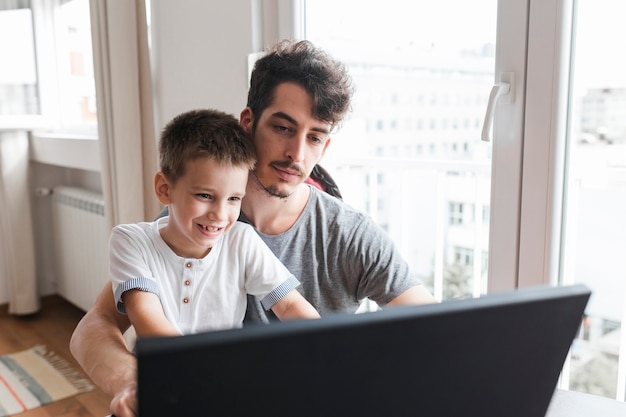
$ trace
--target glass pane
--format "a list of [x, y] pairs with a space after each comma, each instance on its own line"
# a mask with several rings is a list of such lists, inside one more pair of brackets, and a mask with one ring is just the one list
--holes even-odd
[[562, 279], [564, 283], [585, 283], [593, 292], [579, 336], [573, 345], [568, 381], [570, 389], [623, 400], [626, 378], [625, 335], [621, 332], [626, 298], [626, 215], [626, 107], [626, 56], [621, 52], [626, 50], [626, 4], [621, 0], [579, 0], [576, 13], [574, 62], [572, 70], [574, 79], [571, 105], [568, 163], [569, 167], [565, 205], [565, 253]]
[[306, 37], [348, 65], [356, 87], [352, 113], [333, 139], [322, 163], [336, 179], [347, 203], [368, 213], [390, 234], [411, 266], [439, 299], [465, 298], [486, 292], [490, 191], [491, 146], [480, 140], [483, 119], [494, 77], [497, 1], [493, 0], [467, 1], [463, 0], [425, 1], [312, 0], [306, 2]]
[[89, 0], [71, 0], [63, 3], [57, 21], [58, 31], [61, 35], [57, 45], [57, 57], [58, 61], [61, 91], [60, 97], [61, 103], [61, 123], [64, 128], [95, 130], [97, 124], [95, 86], [90, 21]]
[[32, 12], [26, 3], [22, 2], [25, 8], [0, 8], [0, 57], [3, 63], [0, 67], [0, 116], [15, 115], [35, 115], [40, 113], [40, 106], [38, 92], [38, 85], [34, 43]]

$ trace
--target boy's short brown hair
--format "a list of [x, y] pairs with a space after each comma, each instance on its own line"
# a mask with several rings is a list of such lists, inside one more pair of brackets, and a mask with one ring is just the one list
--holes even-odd
[[222, 164], [237, 166], [243, 166], [253, 170], [256, 160], [255, 150], [251, 141], [234, 116], [217, 110], [209, 109], [197, 109], [182, 113], [171, 120], [165, 127], [162, 132], [159, 143], [160, 159], [160, 169], [169, 180], [174, 182], [185, 174], [185, 163], [200, 157], [209, 157]]

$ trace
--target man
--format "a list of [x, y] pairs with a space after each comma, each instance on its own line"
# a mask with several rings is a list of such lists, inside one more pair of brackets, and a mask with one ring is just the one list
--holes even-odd
[[[249, 178], [242, 206], [241, 220], [251, 223], [268, 246], [302, 284], [298, 289], [322, 316], [331, 311], [354, 312], [364, 298], [371, 298], [381, 306], [431, 303], [436, 301], [413, 275], [386, 234], [367, 216], [349, 207], [338, 199], [320, 191], [304, 182], [323, 156], [331, 141], [330, 135], [338, 126], [349, 109], [352, 92], [351, 82], [345, 67], [307, 41], [291, 42], [286, 41], [278, 44], [256, 63], [251, 79], [247, 107], [241, 112], [240, 123], [252, 138], [257, 154], [257, 163]], [[128, 318], [117, 313], [111, 289], [107, 285], [94, 305], [77, 326], [71, 341], [71, 351], [83, 368], [104, 391], [114, 396], [110, 407], [117, 417], [134, 417], [136, 364], [135, 358], [128, 352], [122, 334], [129, 326]], [[249, 297], [247, 320], [268, 322], [273, 318], [261, 308], [258, 300]]]

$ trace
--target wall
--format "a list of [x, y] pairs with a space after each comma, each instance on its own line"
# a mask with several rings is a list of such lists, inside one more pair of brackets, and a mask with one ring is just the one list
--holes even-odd
[[256, 9], [256, 1], [243, 2], [181, 0], [175, 2], [165, 1], [152, 1], [152, 38], [151, 55], [153, 68], [156, 122], [157, 133], [171, 119], [181, 112], [195, 108], [212, 107], [231, 113], [237, 117], [246, 104], [248, 85], [247, 56], [256, 51], [253, 46], [258, 35], [254, 33], [253, 15]]

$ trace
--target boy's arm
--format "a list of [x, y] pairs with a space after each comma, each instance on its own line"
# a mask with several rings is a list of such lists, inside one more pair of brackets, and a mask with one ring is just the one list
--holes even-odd
[[133, 289], [125, 292], [122, 296], [126, 312], [139, 338], [145, 337], [164, 336], [179, 336], [180, 332], [168, 321], [163, 310], [160, 300], [156, 294], [137, 289]]
[[284, 297], [272, 306], [272, 310], [280, 320], [299, 319], [311, 319], [320, 318], [319, 313], [315, 309], [297, 290], [293, 289]]

